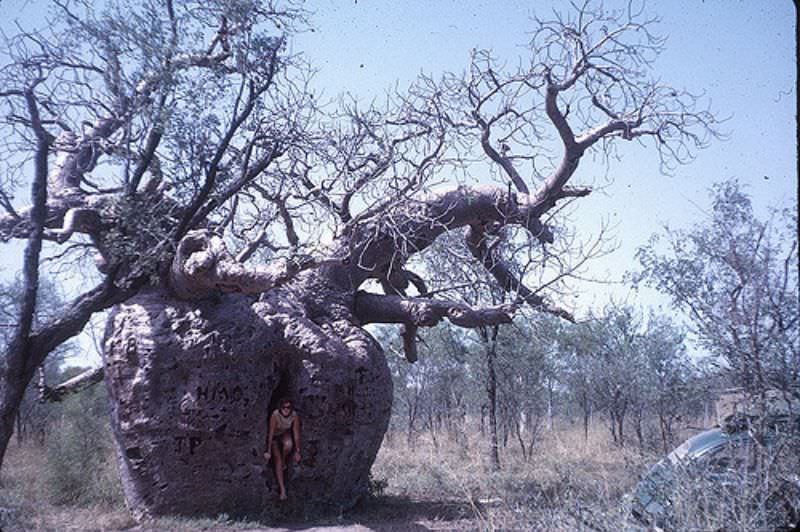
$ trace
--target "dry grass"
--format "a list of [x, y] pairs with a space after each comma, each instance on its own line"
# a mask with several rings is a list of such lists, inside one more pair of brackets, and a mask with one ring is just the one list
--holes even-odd
[[584, 441], [581, 430], [563, 427], [553, 432], [546, 432], [534, 449], [533, 455], [526, 463], [512, 441], [501, 453], [502, 470], [489, 473], [484, 461], [485, 443], [475, 431], [458, 444], [440, 436], [437, 445], [421, 435], [410, 451], [402, 437], [392, 438], [382, 447], [373, 470], [376, 495], [345, 515], [312, 517], [302, 513], [271, 514], [255, 521], [235, 522], [222, 516], [218, 519], [162, 519], [140, 524], [133, 522], [122, 504], [85, 504], [81, 506], [58, 504], [47, 483], [45, 450], [34, 446], [12, 446], [9, 452], [0, 503], [5, 512], [0, 515], [0, 527], [5, 532], [16, 530], [135, 530], [139, 531], [174, 530], [257, 530], [280, 525], [286, 530], [308, 527], [310, 518], [315, 526], [335, 526], [350, 530], [402, 531], [407, 530], [571, 530], [593, 528], [601, 530], [617, 529], [621, 522], [621, 498], [635, 483], [652, 458], [609, 444], [607, 432], [599, 427]]
[[[405, 497], [411, 500], [446, 500], [471, 514], [467, 530], [574, 530], [595, 527], [601, 530], [617, 529], [623, 520], [622, 498], [637, 482], [640, 474], [652, 458], [609, 444], [607, 432], [603, 430], [591, 431], [586, 442], [581, 431], [570, 427], [564, 427], [545, 433], [528, 461], [523, 460], [518, 448], [510, 442], [507, 448], [501, 450], [501, 471], [490, 473], [484, 458], [486, 444], [475, 432], [463, 446], [439, 441], [438, 447], [420, 437], [412, 452], [398, 439], [382, 448], [373, 471], [374, 477], [388, 479], [387, 495], [391, 497]], [[453, 528], [460, 528], [464, 523], [456, 522]]]
[[57, 531], [114, 530], [129, 528], [136, 524], [131, 518], [121, 501], [115, 504], [88, 504], [80, 506], [70, 506], [56, 503], [60, 494], [55, 492], [47, 468], [48, 459], [46, 449], [35, 444], [21, 446], [13, 442], [10, 447], [6, 459], [0, 493], [0, 506], [4, 511], [0, 519], [2, 532], [9, 532], [17, 530], [50, 530]]

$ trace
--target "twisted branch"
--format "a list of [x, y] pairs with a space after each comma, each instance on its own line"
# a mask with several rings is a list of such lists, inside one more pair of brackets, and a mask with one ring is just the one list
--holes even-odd
[[416, 358], [415, 336], [418, 327], [432, 327], [444, 319], [459, 327], [470, 328], [510, 323], [517, 308], [515, 304], [481, 307], [472, 307], [460, 302], [394, 295], [380, 295], [358, 290], [355, 299], [355, 314], [362, 324], [375, 323], [398, 323], [403, 325], [402, 333], [406, 357], [409, 362], [414, 362]]

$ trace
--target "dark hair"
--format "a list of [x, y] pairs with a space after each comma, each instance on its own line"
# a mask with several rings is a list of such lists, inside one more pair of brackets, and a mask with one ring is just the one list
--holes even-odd
[[278, 402], [278, 408], [280, 408], [284, 406], [284, 405], [288, 403], [290, 407], [294, 405], [293, 404], [292, 400], [288, 397], [282, 397]]

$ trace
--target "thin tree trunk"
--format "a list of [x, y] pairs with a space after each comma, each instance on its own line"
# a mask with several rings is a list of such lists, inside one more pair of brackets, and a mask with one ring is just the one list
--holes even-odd
[[439, 447], [438, 442], [436, 435], [436, 429], [435, 416], [429, 412], [427, 416], [429, 429], [431, 436], [432, 442], [434, 445], [434, 449], [438, 451]]
[[[16, 382], [4, 382], [5, 389], [2, 394], [2, 399], [0, 402], [0, 465], [4, 459], [10, 440], [14, 432], [16, 416], [17, 411], [23, 395], [25, 388], [23, 384]], [[21, 392], [19, 388], [22, 388]]]
[[415, 400], [409, 404], [407, 426], [407, 447], [411, 448], [414, 443], [414, 433], [413, 429], [416, 418], [417, 408], [417, 401], [415, 397]]
[[619, 438], [617, 432], [617, 423], [615, 411], [612, 408], [609, 412], [610, 420], [609, 428], [612, 436], [613, 441], [615, 444], [619, 444]]
[[636, 420], [635, 430], [639, 447], [643, 451], [645, 446], [644, 444], [643, 427], [643, 414], [641, 410], [636, 413], [635, 422]]
[[619, 443], [620, 447], [624, 447], [624, 413], [620, 413], [617, 417], [618, 431], [619, 439]]
[[[126, 280], [128, 284], [124, 287], [117, 286], [116, 272], [110, 272], [101, 284], [75, 299], [63, 314], [45, 326], [32, 333], [32, 327], [27, 327], [27, 333], [23, 335], [20, 328], [10, 343], [6, 353], [6, 367], [0, 369], [0, 469], [14, 429], [15, 417], [24, 396], [25, 391], [31, 382], [37, 369], [53, 349], [79, 334], [94, 313], [104, 310], [132, 296], [147, 280], [145, 276]], [[31, 310], [31, 323], [34, 316]]]
[[590, 422], [591, 412], [591, 404], [584, 397], [583, 406], [583, 420], [584, 438], [585, 442], [588, 442], [588, 435]]
[[666, 420], [663, 412], [659, 412], [659, 421], [663, 451], [667, 453], [669, 452], [668, 445], [668, 430]]
[[522, 424], [517, 423], [515, 429], [516, 427], [515, 433], [522, 453], [523, 459], [526, 463], [528, 460], [528, 450], [525, 443], [523, 436], [523, 431]]
[[502, 446], [504, 450], [508, 447], [509, 436], [511, 431], [510, 422], [511, 416], [506, 409], [503, 422], [501, 423], [502, 429]]
[[32, 229], [24, 252], [23, 263], [22, 299], [19, 309], [17, 324], [5, 355], [5, 367], [0, 369], [0, 470], [1, 470], [10, 439], [13, 433], [15, 420], [27, 386], [40, 362], [31, 360], [36, 355], [32, 351], [30, 336], [33, 329], [39, 285], [39, 264], [47, 213], [47, 184], [49, 136], [43, 127], [32, 86], [25, 94], [32, 127], [37, 139], [36, 153], [34, 161], [34, 177], [31, 187], [32, 208], [30, 218]]
[[489, 435], [490, 439], [489, 446], [489, 463], [492, 471], [500, 471], [498, 432], [497, 421], [497, 389], [495, 364], [496, 354], [496, 345], [495, 341], [497, 336], [498, 327], [494, 325], [491, 329], [492, 338], [487, 338], [486, 360], [487, 366], [487, 388]]
[[528, 419], [533, 420], [529, 424], [529, 431], [528, 452], [526, 461], [530, 461], [534, 445], [535, 445], [538, 434], [541, 421], [538, 416], [535, 419], [532, 415]]

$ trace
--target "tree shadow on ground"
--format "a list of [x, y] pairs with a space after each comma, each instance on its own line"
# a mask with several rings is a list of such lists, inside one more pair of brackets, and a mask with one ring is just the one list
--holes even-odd
[[[407, 526], [417, 522], [432, 523], [454, 523], [475, 520], [475, 508], [465, 501], [441, 500], [416, 500], [401, 496], [380, 496], [371, 498], [359, 504], [352, 512], [351, 518], [357, 522], [366, 526], [372, 524], [379, 525], [384, 524], [389, 525], [393, 523]], [[428, 530], [432, 529], [419, 524], [419, 530]], [[372, 530], [391, 530], [391, 528], [376, 528]], [[418, 528], [409, 528], [410, 531]]]
[[307, 530], [324, 530], [328, 527], [336, 527], [344, 530], [385, 532], [447, 530], [474, 530], [476, 516], [474, 508], [468, 502], [440, 500], [416, 500], [402, 496], [376, 496], [360, 502], [356, 507], [335, 517], [321, 518], [307, 515], [300, 519], [295, 518], [281, 523], [286, 530], [298, 531]]

